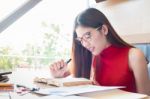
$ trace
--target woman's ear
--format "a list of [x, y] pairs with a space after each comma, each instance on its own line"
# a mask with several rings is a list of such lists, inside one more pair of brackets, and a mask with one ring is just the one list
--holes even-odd
[[108, 33], [108, 29], [107, 25], [103, 24], [101, 30], [104, 35], [107, 35]]

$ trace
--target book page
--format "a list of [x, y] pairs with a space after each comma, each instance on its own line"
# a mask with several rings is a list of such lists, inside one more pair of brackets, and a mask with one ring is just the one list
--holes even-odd
[[90, 92], [101, 91], [115, 89], [120, 88], [124, 88], [120, 86], [121, 87], [117, 86], [119, 87], [114, 86], [110, 87], [101, 86], [91, 85], [79, 85], [81, 86], [77, 86], [65, 87], [58, 87], [54, 88], [40, 89], [39, 91], [35, 91], [35, 93], [43, 95], [56, 95], [65, 96], [78, 94]]

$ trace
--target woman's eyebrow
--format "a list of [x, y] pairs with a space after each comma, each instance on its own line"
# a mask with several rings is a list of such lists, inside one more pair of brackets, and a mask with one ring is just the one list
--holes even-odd
[[81, 38], [86, 34], [88, 33], [87, 32], [83, 33], [83, 35], [81, 37], [77, 36], [77, 37]]
[[77, 36], [79, 38], [81, 38], [85, 35], [89, 33], [91, 33], [92, 29], [91, 31], [88, 31], [84, 33], [83, 34], [81, 37]]
[[88, 35], [86, 34], [90, 32], [86, 32], [80, 37], [78, 38], [82, 38], [86, 35]]
[[86, 32], [82, 35], [85, 35], [89, 33], [91, 33], [91, 31], [87, 31], [89, 32]]

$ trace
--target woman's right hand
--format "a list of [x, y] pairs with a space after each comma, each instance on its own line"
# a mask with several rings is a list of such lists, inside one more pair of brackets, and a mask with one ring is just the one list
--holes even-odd
[[57, 78], [61, 78], [66, 76], [64, 75], [68, 72], [67, 65], [64, 61], [65, 60], [61, 60], [59, 61], [58, 61], [50, 65], [50, 71], [52, 76]]

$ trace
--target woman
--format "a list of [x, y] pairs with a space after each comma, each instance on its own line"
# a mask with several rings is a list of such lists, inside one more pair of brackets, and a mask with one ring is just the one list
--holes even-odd
[[[146, 94], [150, 94], [150, 85], [148, 75], [147, 62], [145, 58], [143, 52], [138, 49], [127, 43], [121, 39], [113, 28], [108, 20], [103, 13], [98, 10], [94, 8], [88, 8], [77, 16], [75, 20], [73, 35], [72, 61], [73, 67], [71, 72], [75, 77], [79, 77], [92, 78], [95, 83], [96, 84], [104, 86], [125, 86], [124, 90], [132, 92], [137, 92]], [[69, 73], [67, 68], [67, 64], [62, 60], [51, 65], [50, 68], [51, 72], [54, 77], [65, 77], [70, 74]]]

